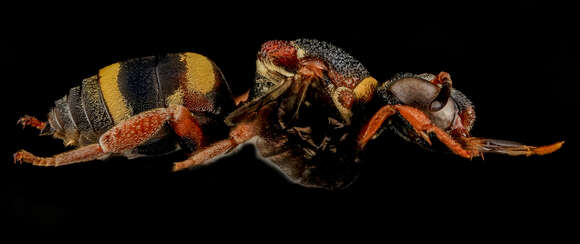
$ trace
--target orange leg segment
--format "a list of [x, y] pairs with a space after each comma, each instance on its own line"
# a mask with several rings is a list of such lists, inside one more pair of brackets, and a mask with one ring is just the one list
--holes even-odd
[[476, 155], [476, 153], [463, 149], [462, 145], [456, 141], [447, 133], [432, 123], [426, 115], [421, 111], [413, 107], [401, 105], [394, 105], [399, 112], [413, 127], [416, 131], [426, 137], [425, 132], [433, 132], [439, 140], [443, 143], [454, 153], [460, 156], [467, 158], [471, 158]]
[[175, 133], [182, 138], [186, 138], [196, 143], [197, 148], [204, 146], [204, 139], [203, 132], [197, 120], [192, 115], [190, 111], [186, 108], [182, 106], [176, 106], [172, 108], [172, 117], [170, 123]]
[[46, 122], [43, 122], [34, 117], [27, 115], [26, 115], [22, 117], [17, 121], [17, 124], [22, 124], [23, 129], [24, 128], [28, 126], [33, 127], [39, 130], [41, 130], [46, 126]]
[[250, 139], [256, 135], [255, 126], [256, 121], [252, 122], [239, 124], [235, 127], [234, 127], [230, 133], [230, 138], [220, 141], [214, 143], [195, 152], [187, 159], [183, 161], [175, 163], [173, 169], [174, 172], [193, 167], [206, 163], [213, 158], [224, 154], [230, 151], [237, 146], [242, 143]]
[[523, 155], [527, 156], [534, 155], [543, 155], [551, 153], [561, 148], [565, 141], [557, 142], [553, 144], [542, 146], [530, 146], [511, 141], [474, 137], [470, 137], [466, 134], [456, 135], [452, 136], [442, 129], [433, 124], [423, 112], [413, 107], [402, 105], [387, 105], [378, 110], [366, 125], [361, 130], [358, 140], [359, 148], [362, 149], [365, 145], [376, 133], [386, 119], [392, 115], [398, 112], [403, 118], [409, 122], [416, 132], [420, 135], [430, 144], [431, 144], [427, 133], [432, 133], [454, 153], [465, 158], [470, 158], [487, 153], [494, 153], [505, 154], [513, 156]]
[[413, 107], [402, 105], [386, 105], [379, 110], [362, 129], [359, 135], [358, 143], [361, 150], [367, 142], [371, 139], [381, 126], [386, 119], [397, 112], [407, 120], [418, 134], [422, 136], [429, 144], [431, 143], [427, 134], [425, 133], [434, 133], [436, 137], [454, 153], [465, 158], [470, 158], [474, 156], [476, 152], [465, 150], [460, 143], [455, 140], [447, 133], [433, 124], [423, 112]]
[[478, 151], [482, 153], [493, 153], [504, 154], [512, 156], [518, 156], [523, 155], [527, 156], [536, 155], [544, 155], [549, 154], [556, 151], [560, 149], [564, 143], [564, 141], [557, 142], [549, 145], [541, 146], [530, 146], [521, 144], [517, 142], [508, 141], [504, 140], [493, 139], [474, 137], [468, 137], [464, 138], [457, 138], [466, 146], [464, 147], [474, 151]]
[[198, 146], [203, 145], [203, 137], [199, 125], [188, 110], [184, 107], [179, 105], [174, 105], [167, 108], [159, 108], [143, 112], [128, 119], [116, 125], [101, 136], [98, 143], [92, 144], [50, 157], [39, 157], [23, 150], [16, 152], [13, 156], [15, 162], [25, 162], [40, 166], [58, 166], [95, 160], [110, 153], [123, 153], [138, 146], [152, 138], [158, 132], [162, 129], [166, 122], [170, 122], [173, 128], [179, 136], [186, 137], [197, 143]]
[[13, 155], [15, 164], [17, 162], [23, 163], [22, 162], [30, 163], [36, 166], [60, 166], [75, 163], [90, 161], [94, 160], [106, 154], [98, 144], [92, 144], [87, 146], [86, 146], [50, 157], [40, 157], [33, 155], [33, 154], [23, 150], [18, 151]]
[[392, 106], [388, 105], [380, 108], [373, 116], [369, 121], [362, 129], [359, 135], [358, 140], [359, 148], [362, 149], [366, 144], [376, 133], [381, 127], [384, 121], [391, 116], [397, 112]]

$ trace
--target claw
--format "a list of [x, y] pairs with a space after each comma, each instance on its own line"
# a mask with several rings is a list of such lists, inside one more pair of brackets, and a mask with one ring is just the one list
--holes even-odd
[[541, 146], [531, 146], [525, 145], [515, 142], [503, 140], [482, 138], [472, 137], [467, 138], [462, 138], [461, 140], [465, 145], [466, 148], [471, 150], [478, 151], [482, 153], [494, 153], [505, 154], [513, 156], [526, 155], [524, 156], [539, 155], [544, 155], [549, 154], [556, 151], [561, 148], [564, 143], [564, 141], [557, 142], [553, 144], [549, 145]]
[[34, 127], [35, 128], [41, 130], [46, 126], [46, 122], [43, 122], [39, 120], [34, 117], [27, 115], [26, 115], [22, 117], [17, 121], [17, 124], [21, 124], [23, 129], [27, 127], [28, 126]]
[[22, 159], [23, 157], [21, 153], [24, 150], [20, 150], [22, 151], [19, 151], [13, 154], [13, 162], [15, 165], [18, 161], [21, 165], [22, 163]]
[[24, 150], [20, 150], [13, 154], [13, 161], [15, 164], [18, 163], [22, 164], [23, 162], [32, 163], [34, 158], [37, 157], [32, 154], [31, 153]]

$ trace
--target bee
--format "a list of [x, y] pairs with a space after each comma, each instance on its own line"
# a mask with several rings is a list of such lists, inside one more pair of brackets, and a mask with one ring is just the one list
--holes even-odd
[[242, 144], [253, 144], [262, 158], [282, 171], [290, 181], [306, 186], [339, 189], [347, 187], [357, 178], [360, 167], [359, 158], [367, 143], [388, 129], [405, 139], [428, 149], [435, 137], [453, 153], [465, 158], [480, 156], [484, 153], [499, 153], [511, 155], [548, 154], [560, 148], [563, 142], [537, 147], [501, 140], [472, 137], [469, 133], [475, 120], [474, 107], [464, 94], [453, 88], [449, 73], [429, 74], [399, 74], [392, 79], [380, 84], [361, 63], [345, 51], [329, 43], [311, 39], [300, 39], [292, 41], [275, 40], [264, 43], [257, 55], [255, 79], [252, 88], [240, 97], [234, 97], [221, 71], [211, 60], [199, 54], [185, 53], [134, 59], [114, 64], [101, 69], [97, 75], [83, 80], [82, 85], [71, 89], [68, 95], [57, 101], [48, 115], [48, 123], [26, 115], [18, 121], [24, 126], [31, 126], [41, 130], [41, 135], [51, 135], [62, 140], [68, 145], [76, 145], [77, 149], [50, 157], [39, 157], [22, 150], [14, 154], [14, 160], [41, 166], [58, 166], [120, 155], [130, 158], [163, 154], [183, 149], [191, 153], [187, 159], [174, 164], [173, 170], [177, 171], [211, 163], [219, 156], [228, 154]]

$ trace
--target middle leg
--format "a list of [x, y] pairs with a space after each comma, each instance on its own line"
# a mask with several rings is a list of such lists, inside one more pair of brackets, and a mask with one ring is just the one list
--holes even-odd
[[183, 161], [175, 163], [173, 167], [173, 171], [179, 171], [187, 168], [191, 168], [206, 163], [213, 158], [224, 154], [230, 151], [237, 146], [257, 135], [256, 130], [256, 126], [259, 121], [252, 121], [254, 122], [241, 123], [234, 127], [230, 133], [230, 137], [227, 139], [219, 141], [207, 146], [202, 148], [194, 153], [187, 159]]

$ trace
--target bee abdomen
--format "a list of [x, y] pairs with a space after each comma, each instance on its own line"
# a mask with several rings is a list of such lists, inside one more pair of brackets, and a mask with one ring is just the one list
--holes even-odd
[[122, 63], [118, 74], [119, 88], [121, 93], [127, 101], [127, 105], [131, 108], [133, 114], [137, 114], [145, 111], [164, 106], [163, 100], [161, 98], [159, 90], [160, 90], [157, 71], [157, 57], [146, 57], [144, 58], [132, 59]]
[[55, 107], [50, 111], [48, 116], [50, 129], [45, 130], [45, 134], [53, 134], [53, 136], [64, 140], [65, 144], [70, 145], [86, 145], [96, 142], [99, 136], [114, 125], [113, 121], [105, 105], [99, 85], [97, 76], [93, 76], [83, 80], [81, 86], [74, 87], [70, 89], [69, 94], [60, 99], [55, 102]]
[[[75, 125], [75, 127], [79, 132], [79, 137], [78, 141], [80, 145], [84, 145], [89, 144], [97, 140], [97, 134], [94, 130], [90, 118], [87, 113], [84, 103], [82, 87], [78, 86], [70, 89], [68, 97], [68, 104], [71, 117], [72, 121]], [[111, 121], [108, 117], [108, 114], [105, 113], [105, 121], [107, 122], [101, 125], [105, 127], [110, 126]]]
[[66, 95], [55, 102], [55, 106], [49, 114], [49, 121], [51, 125], [55, 130], [54, 136], [58, 138], [62, 138], [66, 145], [75, 144], [78, 138], [78, 130], [76, 126], [72, 120], [69, 108], [67, 101], [68, 97]]
[[110, 113], [115, 124], [116, 124], [136, 114], [156, 108], [165, 106], [162, 99], [161, 99], [157, 67], [158, 57], [144, 57], [132, 59], [107, 66], [99, 71], [99, 83], [106, 106]]
[[[105, 104], [99, 84], [99, 76], [93, 76], [83, 80], [81, 91], [81, 105], [85, 116], [92, 130], [85, 133], [90, 136], [90, 132], [94, 133], [95, 139], [113, 126], [114, 122]], [[80, 113], [78, 116], [83, 117]]]
[[227, 83], [218, 67], [209, 59], [201, 55], [193, 53], [180, 53], [138, 58], [115, 63], [100, 69], [97, 75], [84, 79], [81, 86], [72, 88], [67, 95], [55, 102], [55, 106], [49, 114], [49, 125], [43, 132], [64, 140], [65, 144], [80, 145], [80, 146], [98, 142], [98, 137], [115, 125], [139, 113], [173, 104], [179, 104], [187, 107], [200, 122], [202, 128], [214, 130], [223, 124], [223, 117], [232, 110], [234, 106], [233, 97]]

